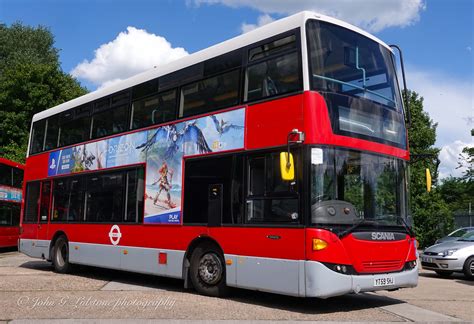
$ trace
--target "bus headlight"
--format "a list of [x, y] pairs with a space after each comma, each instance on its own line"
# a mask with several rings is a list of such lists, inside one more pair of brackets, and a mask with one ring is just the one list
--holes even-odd
[[417, 261], [415, 260], [411, 261], [409, 261], [405, 263], [405, 270], [411, 270], [415, 268], [417, 264]]
[[326, 248], [328, 244], [327, 242], [321, 239], [313, 238], [312, 242], [312, 247], [313, 251], [317, 251], [322, 250]]

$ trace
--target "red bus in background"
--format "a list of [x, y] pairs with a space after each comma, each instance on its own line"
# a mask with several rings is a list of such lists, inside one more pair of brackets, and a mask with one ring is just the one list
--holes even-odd
[[22, 190], [24, 167], [23, 165], [0, 157], [0, 248], [13, 247], [18, 245], [20, 217], [20, 213], [22, 200]]
[[184, 287], [194, 287], [200, 294], [222, 296], [229, 286], [304, 297], [327, 297], [345, 294], [416, 286], [418, 278], [415, 238], [411, 230], [407, 204], [407, 162], [409, 158], [404, 112], [392, 49], [374, 36], [339, 20], [309, 12], [303, 12], [267, 25], [169, 64], [138, 75], [109, 88], [99, 90], [39, 113], [33, 118], [25, 177], [25, 201], [20, 249], [25, 254], [51, 261], [58, 272], [67, 273], [76, 263], [184, 279]]

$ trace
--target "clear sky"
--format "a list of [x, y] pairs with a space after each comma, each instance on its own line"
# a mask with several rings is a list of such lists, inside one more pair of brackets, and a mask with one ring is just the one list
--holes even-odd
[[425, 107], [434, 121], [439, 123], [437, 145], [443, 148], [441, 155], [441, 176], [460, 174], [456, 169], [458, 154], [463, 146], [474, 145], [469, 129], [474, 128], [474, 60], [473, 56], [474, 40], [474, 0], [290, 0], [96, 0], [0, 0], [0, 22], [8, 25], [17, 21], [30, 25], [43, 25], [49, 27], [54, 35], [63, 69], [77, 77], [80, 82], [91, 90], [110, 84], [157, 65], [162, 64], [238, 35], [257, 26], [302, 10], [312, 10], [334, 16], [359, 26], [390, 44], [397, 44], [402, 47], [406, 63], [408, 87], [420, 93], [425, 98]]

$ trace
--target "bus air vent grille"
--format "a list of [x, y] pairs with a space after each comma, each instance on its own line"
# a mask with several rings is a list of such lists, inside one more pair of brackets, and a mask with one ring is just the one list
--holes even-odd
[[401, 260], [385, 260], [383, 261], [368, 261], [362, 262], [365, 271], [395, 271], [401, 269], [402, 265], [402, 264]]

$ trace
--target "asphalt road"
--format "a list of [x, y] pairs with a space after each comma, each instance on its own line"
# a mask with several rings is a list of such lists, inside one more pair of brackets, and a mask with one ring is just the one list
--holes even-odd
[[449, 279], [442, 279], [428, 272], [421, 271], [418, 288], [387, 292], [351, 295], [322, 300], [311, 298], [305, 299], [237, 289], [233, 290], [230, 298], [222, 299], [201, 296], [190, 290], [183, 290], [181, 280], [171, 279], [89, 267], [79, 267], [72, 275], [62, 275], [53, 272], [50, 264], [44, 261], [33, 259], [13, 251], [0, 251], [0, 321], [26, 322], [33, 320], [44, 319], [46, 323], [51, 323], [50, 319], [122, 319], [126, 320], [149, 319], [157, 319], [167, 323], [171, 318], [178, 323], [188, 320], [259, 320], [300, 321], [304, 320], [323, 321], [395, 322], [412, 321], [474, 321], [474, 281], [468, 281], [459, 275]]

